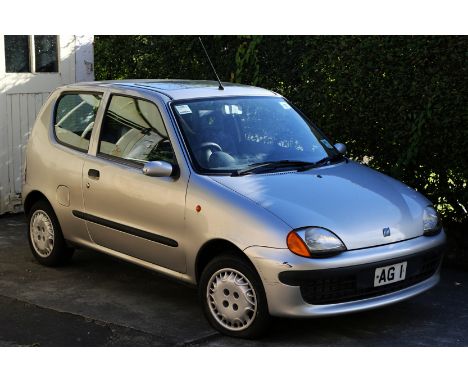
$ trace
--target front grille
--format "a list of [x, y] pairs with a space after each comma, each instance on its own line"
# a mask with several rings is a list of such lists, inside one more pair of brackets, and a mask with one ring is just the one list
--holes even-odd
[[[359, 271], [353, 270], [351, 266], [348, 272], [345, 267], [340, 269], [336, 276], [333, 275], [333, 270], [329, 270], [329, 277], [326, 270], [318, 273], [319, 277], [314, 277], [312, 273], [310, 278], [306, 279], [302, 278], [299, 284], [301, 293], [304, 301], [310, 304], [319, 305], [346, 302], [374, 297], [386, 294], [409, 287], [430, 278], [437, 270], [440, 264], [442, 256], [440, 252], [432, 252], [420, 256], [408, 258], [394, 259], [389, 261], [370, 264], [364, 267], [359, 267]], [[405, 280], [391, 284], [375, 287], [373, 286], [375, 268], [402, 262], [403, 261], [408, 261], [406, 276]]]

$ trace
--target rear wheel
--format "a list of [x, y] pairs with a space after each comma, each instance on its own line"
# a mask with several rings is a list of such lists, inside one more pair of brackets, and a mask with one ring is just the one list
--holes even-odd
[[204, 310], [205, 315], [212, 326], [220, 332], [233, 337], [254, 338], [261, 336], [268, 328], [270, 318], [264, 289], [261, 281], [255, 269], [246, 261], [233, 254], [226, 254], [212, 260], [204, 269], [201, 276], [199, 288], [199, 294]]
[[33, 205], [29, 213], [29, 232], [28, 236], [30, 247], [35, 257], [39, 263], [49, 266], [55, 266], [63, 264], [70, 260], [74, 249], [67, 246], [56, 216], [50, 204], [43, 200], [40, 200]]

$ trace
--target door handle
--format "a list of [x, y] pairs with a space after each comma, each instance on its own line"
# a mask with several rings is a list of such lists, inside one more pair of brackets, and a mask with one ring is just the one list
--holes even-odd
[[94, 169], [89, 169], [88, 172], [88, 176], [93, 179], [99, 179], [100, 175], [100, 172], [98, 170]]

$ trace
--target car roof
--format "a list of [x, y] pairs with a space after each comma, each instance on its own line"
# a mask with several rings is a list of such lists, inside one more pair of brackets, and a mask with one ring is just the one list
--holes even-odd
[[151, 91], [166, 95], [169, 98], [175, 100], [181, 99], [204, 98], [235, 96], [278, 96], [278, 94], [272, 91], [257, 87], [226, 82], [222, 82], [224, 90], [219, 90], [219, 85], [217, 81], [194, 80], [174, 80], [149, 79], [145, 80], [121, 80], [105, 81], [85, 82], [63, 86], [62, 89], [73, 88], [101, 87], [115, 89], [127, 89]]

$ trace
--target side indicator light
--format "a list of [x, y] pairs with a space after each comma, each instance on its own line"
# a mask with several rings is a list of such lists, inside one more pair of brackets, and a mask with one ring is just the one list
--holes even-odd
[[308, 249], [306, 245], [296, 232], [292, 231], [288, 234], [287, 239], [287, 245], [290, 251], [297, 255], [305, 257], [311, 257]]

